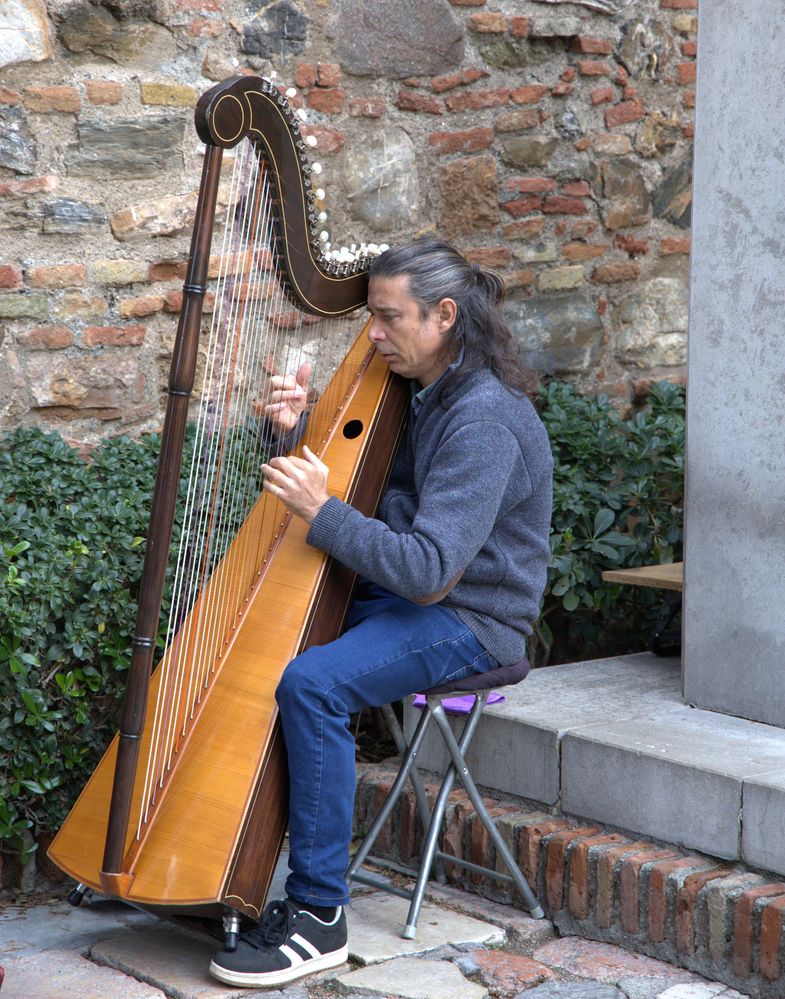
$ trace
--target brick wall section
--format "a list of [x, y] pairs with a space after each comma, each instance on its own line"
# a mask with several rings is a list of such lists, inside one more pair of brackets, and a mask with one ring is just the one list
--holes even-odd
[[[45, 58], [31, 50], [36, 82], [31, 86], [31, 60], [0, 66], [0, 224], [5, 236], [0, 262], [0, 365], [10, 363], [23, 374], [0, 410], [0, 429], [30, 422], [86, 440], [122, 430], [141, 431], [158, 426], [192, 217], [201, 157], [191, 118], [196, 98], [215, 82], [236, 74], [271, 73], [299, 88], [293, 103], [306, 109], [324, 172], [329, 229], [338, 242], [397, 241], [419, 232], [444, 234], [477, 261], [500, 271], [507, 285], [512, 325], [531, 364], [631, 402], [635, 383], [658, 377], [682, 378], [684, 360], [660, 345], [659, 333], [686, 332], [686, 307], [656, 320], [655, 284], [686, 288], [689, 264], [689, 179], [697, 58], [697, 0], [632, 0], [614, 17], [576, 6], [563, 9], [531, 0], [437, 0], [421, 8], [451, 19], [463, 55], [417, 73], [396, 71], [409, 52], [385, 53], [382, 68], [367, 74], [350, 65], [331, 20], [350, 16], [352, 3], [292, 0], [286, 9], [303, 20], [303, 41], [276, 32], [268, 5], [192, 0], [162, 7], [163, 24], [145, 20], [139, 3], [120, 17], [89, 0], [67, 15], [55, 1], [45, 3], [53, 46]], [[102, 416], [51, 410], [35, 401], [47, 395], [41, 351], [65, 350], [78, 366], [89, 360], [97, 379], [109, 380], [117, 363], [138, 365], [147, 387], [141, 408], [118, 389]], [[419, 191], [375, 228], [366, 219], [379, 190], [367, 186], [351, 201], [342, 196], [342, 178], [382, 145], [381, 132], [408, 144]], [[154, 170], [140, 168], [121, 129], [136, 124], [167, 134], [167, 150]], [[149, 325], [143, 342], [121, 337], [96, 343], [86, 327], [121, 327], [125, 320], [144, 317]], [[624, 321], [633, 312], [650, 324], [645, 355], [625, 345]], [[592, 340], [583, 350], [570, 349], [574, 315]], [[30, 333], [48, 323], [70, 334], [50, 341]], [[106, 145], [107, 130], [118, 128], [118, 142]], [[39, 0], [18, 0], [39, 13]], [[384, 46], [397, 33], [393, 24], [382, 40]], [[276, 46], [259, 55], [273, 33]], [[569, 321], [555, 326], [553, 315], [567, 315]]]
[[[761, 999], [781, 999], [785, 993], [785, 883], [708, 857], [685, 853], [676, 847], [643, 841], [560, 815], [548, 815], [517, 802], [484, 799], [529, 883], [560, 932], [610, 942], [647, 955], [672, 962]], [[503, 869], [464, 791], [453, 790], [446, 816], [445, 850], [491, 869]], [[375, 845], [373, 854], [405, 866], [416, 866], [422, 839], [414, 819], [414, 795], [409, 787], [392, 817], [386, 836]], [[362, 836], [397, 772], [382, 765], [359, 767], [355, 814], [355, 835]], [[502, 883], [450, 864], [447, 871], [449, 883], [493, 900], [522, 905]], [[427, 785], [431, 799], [437, 788]]]

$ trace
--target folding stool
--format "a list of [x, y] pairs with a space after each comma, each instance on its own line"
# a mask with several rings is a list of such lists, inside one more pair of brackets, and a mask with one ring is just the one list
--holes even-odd
[[[530, 670], [526, 659], [518, 663], [469, 676], [425, 691], [425, 705], [411, 740], [408, 745], [390, 704], [381, 709], [402, 758], [398, 774], [380, 810], [347, 871], [346, 878], [387, 891], [411, 901], [403, 935], [407, 939], [414, 939], [427, 883], [433, 869], [440, 884], [446, 880], [442, 864], [443, 860], [517, 887], [532, 918], [544, 918], [544, 913], [485, 807], [465, 760], [465, 756], [491, 691], [521, 682]], [[418, 811], [426, 835], [415, 888], [411, 891], [400, 889], [360, 870], [380, 832], [405, 788], [407, 779], [412, 779]], [[439, 848], [442, 821], [456, 775], [460, 779], [491, 840], [510, 873], [505, 875], [446, 853]], [[415, 759], [432, 718], [447, 747], [451, 761], [445, 773], [431, 813]], [[459, 739], [453, 733], [442, 702], [445, 698], [468, 694], [475, 698]]]

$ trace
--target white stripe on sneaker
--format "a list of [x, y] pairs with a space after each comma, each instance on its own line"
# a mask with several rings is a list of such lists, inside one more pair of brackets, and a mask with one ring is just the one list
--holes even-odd
[[[278, 949], [290, 962], [292, 968], [297, 968], [305, 963], [304, 959], [294, 950], [285, 944], [281, 944]], [[301, 945], [302, 945], [301, 941], [293, 937], [291, 939]]]
[[[314, 945], [299, 934], [292, 934], [289, 939], [291, 943], [295, 943], [309, 954], [313, 958], [318, 958], [322, 956], [322, 954], [315, 945]], [[279, 949], [288, 951], [288, 947], [284, 946]]]

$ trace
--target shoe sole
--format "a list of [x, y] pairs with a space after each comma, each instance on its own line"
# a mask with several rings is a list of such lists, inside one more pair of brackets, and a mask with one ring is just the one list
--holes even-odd
[[210, 974], [215, 978], [227, 984], [249, 987], [253, 987], [283, 984], [311, 974], [337, 966], [346, 962], [348, 958], [348, 945], [344, 945], [340, 950], [325, 954], [318, 958], [310, 959], [300, 965], [265, 973], [249, 973], [237, 972], [224, 968], [212, 961], [209, 967]]

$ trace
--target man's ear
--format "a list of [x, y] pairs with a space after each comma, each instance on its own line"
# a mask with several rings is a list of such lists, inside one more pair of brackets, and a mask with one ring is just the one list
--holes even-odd
[[457, 317], [457, 303], [451, 298], [444, 298], [438, 303], [437, 310], [439, 327], [442, 332], [446, 332], [451, 329], [455, 322]]

